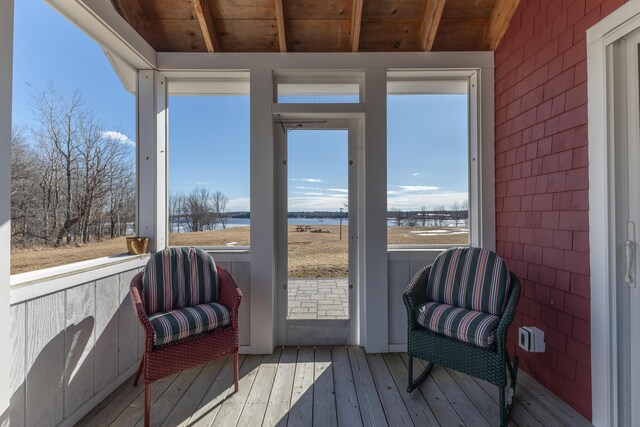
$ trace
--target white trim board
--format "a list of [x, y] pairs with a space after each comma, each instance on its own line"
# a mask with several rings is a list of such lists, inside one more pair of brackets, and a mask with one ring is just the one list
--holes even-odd
[[[0, 201], [0, 324], [10, 325], [9, 307], [10, 301], [9, 283], [10, 277], [10, 260], [11, 226], [10, 220], [11, 168], [12, 109], [13, 40], [13, 28], [14, 8], [13, 0], [0, 0]], [[0, 343], [4, 343], [0, 349], [0, 425], [9, 424], [10, 382], [10, 355], [11, 351], [9, 331], [7, 327], [0, 329]]]
[[403, 69], [435, 69], [456, 71], [462, 69], [494, 68], [494, 52], [446, 52], [376, 53], [285, 53], [281, 54], [265, 53], [177, 53], [157, 52], [157, 69], [163, 72], [170, 72], [171, 77], [176, 78], [182, 75], [181, 70], [187, 76], [194, 71], [263, 69], [280, 70], [324, 70], [328, 71], [347, 70], [360, 70], [368, 68], [396, 70]]
[[611, 45], [640, 27], [640, 0], [631, 0], [593, 26], [587, 32], [588, 102], [589, 196], [589, 228], [591, 287], [591, 349], [592, 421], [595, 426], [619, 425], [618, 402], [617, 330], [616, 311], [615, 277], [614, 236], [612, 221], [615, 217], [610, 209], [615, 189], [610, 178], [613, 167], [613, 154], [612, 87], [610, 83], [613, 71]]

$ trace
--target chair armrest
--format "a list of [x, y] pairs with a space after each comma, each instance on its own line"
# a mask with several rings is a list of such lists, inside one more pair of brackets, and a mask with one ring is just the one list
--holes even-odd
[[218, 302], [230, 309], [231, 315], [231, 324], [233, 329], [238, 330], [238, 313], [239, 307], [242, 297], [242, 293], [232, 277], [223, 267], [216, 266], [218, 274], [219, 288], [219, 295]]
[[417, 272], [407, 287], [403, 294], [403, 300], [407, 310], [409, 330], [413, 330], [416, 325], [416, 311], [419, 306], [427, 302], [427, 295], [426, 293], [428, 280], [431, 268], [431, 265], [424, 267]]
[[130, 295], [136, 316], [143, 329], [145, 336], [145, 352], [152, 352], [153, 342], [154, 330], [147, 316], [144, 305], [144, 301], [142, 297], [143, 293], [143, 281], [142, 283], [143, 272], [140, 272], [133, 277], [130, 286]]
[[497, 330], [497, 351], [505, 351], [506, 338], [508, 328], [514, 317], [517, 305], [520, 295], [520, 290], [521, 286], [518, 277], [511, 273], [511, 288], [508, 301], [504, 311], [499, 322]]

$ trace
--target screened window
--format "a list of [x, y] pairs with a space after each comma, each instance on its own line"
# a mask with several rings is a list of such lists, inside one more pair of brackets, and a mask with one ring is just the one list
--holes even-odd
[[169, 246], [188, 246], [233, 248], [249, 246], [250, 230], [250, 207], [249, 200], [250, 178], [250, 146], [249, 95], [217, 96], [170, 96], [169, 101], [169, 192], [168, 208]]
[[388, 244], [393, 245], [465, 245], [469, 243], [469, 146], [467, 93], [422, 93], [418, 90], [412, 89], [410, 84], [404, 82], [397, 90], [390, 90], [388, 97], [388, 184], [387, 213]]
[[36, 0], [15, 1], [13, 107], [11, 221], [12, 244], [11, 273], [15, 274], [126, 253], [125, 236], [135, 234], [136, 166], [135, 158], [136, 114], [136, 96], [126, 90], [101, 47], [43, 1]]
[[277, 86], [278, 103], [360, 103], [360, 83], [278, 83]]

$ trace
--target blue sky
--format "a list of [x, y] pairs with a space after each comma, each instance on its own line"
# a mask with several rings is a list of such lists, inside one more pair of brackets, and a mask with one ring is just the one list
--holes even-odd
[[[95, 113], [107, 131], [121, 133], [131, 141], [135, 141], [135, 97], [125, 90], [100, 47], [92, 40], [41, 0], [21, 0], [16, 2], [13, 122], [15, 126], [28, 126], [34, 122], [32, 98], [34, 91], [44, 90], [51, 81], [58, 90], [70, 96], [75, 90], [81, 94], [87, 107]], [[406, 210], [441, 205], [448, 207], [455, 201], [461, 202], [466, 199], [468, 186], [466, 95], [393, 95], [388, 97], [388, 208]], [[171, 97], [169, 101], [169, 186], [171, 192], [187, 192], [197, 186], [224, 192], [230, 199], [229, 210], [249, 210], [249, 97], [217, 97]], [[345, 131], [294, 131], [289, 134], [289, 210], [334, 210], [346, 203], [347, 175], [347, 140]]]

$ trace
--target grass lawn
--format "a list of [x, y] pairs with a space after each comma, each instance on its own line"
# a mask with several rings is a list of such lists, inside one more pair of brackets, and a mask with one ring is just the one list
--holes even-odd
[[[327, 233], [295, 232], [296, 226], [289, 226], [289, 274], [291, 278], [346, 277], [348, 270], [347, 244], [348, 228], [343, 226], [342, 240], [339, 239], [339, 225], [319, 225], [312, 227], [328, 231]], [[11, 258], [11, 273], [15, 274], [75, 262], [97, 258], [126, 252], [126, 239], [122, 237], [80, 246], [67, 246], [59, 248], [43, 247], [13, 250]], [[441, 228], [435, 227], [388, 227], [388, 244], [459, 244], [463, 245], [468, 243], [468, 230], [450, 227]], [[249, 227], [236, 227], [222, 230], [194, 233], [171, 233], [169, 239], [170, 244], [177, 246], [225, 246], [229, 247], [249, 245]]]

